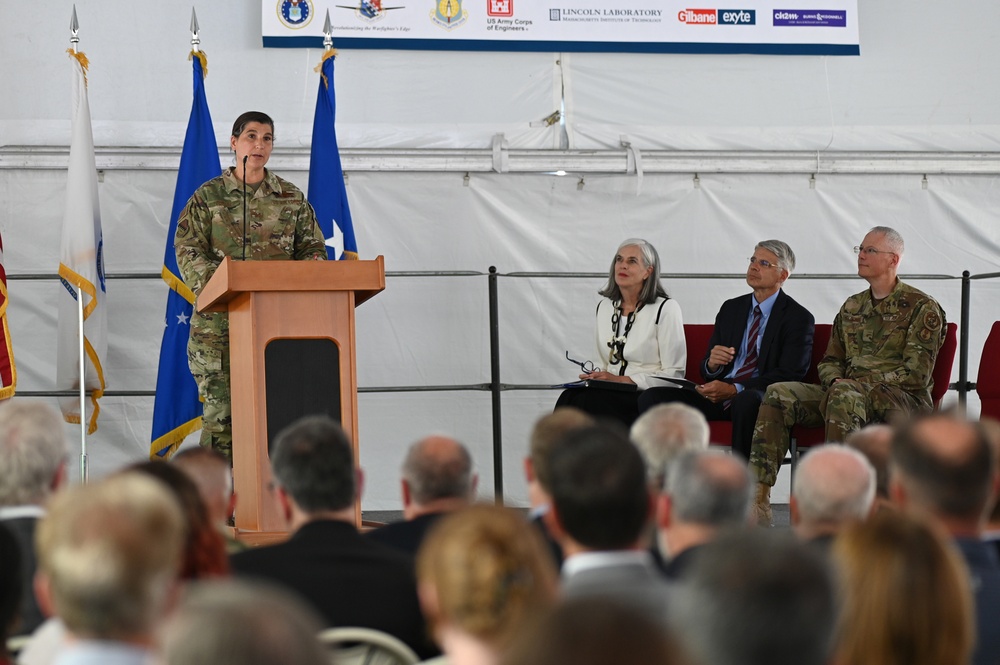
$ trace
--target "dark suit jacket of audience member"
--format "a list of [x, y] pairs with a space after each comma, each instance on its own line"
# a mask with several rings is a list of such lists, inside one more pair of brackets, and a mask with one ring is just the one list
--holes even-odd
[[[777, 296], [761, 340], [758, 362], [758, 375], [741, 382], [745, 389], [763, 390], [772, 383], [784, 381], [801, 381], [805, 376], [811, 363], [814, 328], [814, 317], [810, 312], [785, 293], [782, 288]], [[732, 362], [715, 372], [709, 372], [707, 365], [711, 349], [718, 345], [739, 349], [753, 302], [752, 292], [724, 302], [717, 316], [706, 354], [701, 363], [702, 376], [707, 380], [722, 379], [734, 368]]]
[[232, 569], [236, 575], [261, 578], [275, 582], [296, 592], [314, 606], [330, 627], [367, 627], [386, 632], [402, 640], [424, 659], [440, 653], [430, 642], [418, 601], [412, 559], [362, 536], [351, 523], [332, 520], [317, 520], [304, 525], [284, 543], [245, 551], [231, 556]]
[[37, 519], [33, 517], [20, 517], [2, 521], [15, 536], [21, 553], [22, 571], [22, 587], [23, 593], [20, 616], [20, 624], [13, 629], [12, 635], [24, 635], [32, 633], [44, 620], [33, 590], [33, 582], [37, 566], [34, 542]]
[[366, 538], [407, 554], [411, 557], [415, 557], [423, 541], [430, 530], [448, 512], [435, 512], [421, 515], [413, 519], [387, 524], [372, 530], [365, 534]]
[[703, 545], [694, 545], [684, 550], [664, 563], [662, 568], [664, 574], [668, 579], [676, 581], [681, 579], [685, 574], [685, 572], [698, 557], [699, 552], [703, 547]]
[[590, 568], [562, 577], [562, 597], [567, 598], [580, 598], [601, 597], [636, 608], [652, 618], [661, 619], [665, 616], [671, 585], [651, 559], [647, 565], [633, 562]]
[[976, 647], [971, 661], [973, 665], [995, 665], [1000, 662], [1000, 587], [1000, 562], [993, 544], [974, 539], [964, 538], [956, 538], [955, 540], [969, 568], [976, 608]]

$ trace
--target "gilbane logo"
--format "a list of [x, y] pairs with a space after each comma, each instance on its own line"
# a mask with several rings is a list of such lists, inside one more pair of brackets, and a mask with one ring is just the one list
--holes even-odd
[[755, 25], [756, 21], [755, 10], [737, 9], [718, 9], [719, 23], [723, 25]]
[[686, 9], [678, 12], [678, 21], [688, 24], [713, 25], [717, 24], [717, 12], [713, 9]]

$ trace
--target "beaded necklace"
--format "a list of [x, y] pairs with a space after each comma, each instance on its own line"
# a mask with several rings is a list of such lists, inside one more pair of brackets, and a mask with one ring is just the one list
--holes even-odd
[[614, 301], [611, 320], [612, 332], [612, 339], [606, 344], [610, 350], [609, 359], [609, 365], [616, 365], [620, 363], [619, 376], [624, 376], [629, 361], [624, 359], [623, 354], [628, 335], [634, 322], [635, 316], [645, 303], [639, 303], [635, 309], [628, 314], [625, 327], [623, 333], [619, 337], [618, 333], [622, 308], [621, 309], [622, 301]]

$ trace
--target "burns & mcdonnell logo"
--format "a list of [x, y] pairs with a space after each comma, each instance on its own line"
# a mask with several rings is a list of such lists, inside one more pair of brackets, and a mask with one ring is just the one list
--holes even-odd
[[843, 10], [792, 9], [773, 9], [773, 26], [840, 27], [847, 27], [847, 12]]

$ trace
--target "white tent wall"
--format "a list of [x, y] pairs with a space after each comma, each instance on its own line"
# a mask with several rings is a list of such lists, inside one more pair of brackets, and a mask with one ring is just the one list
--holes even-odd
[[[342, 148], [372, 148], [372, 169], [388, 149], [485, 148], [502, 132], [512, 148], [546, 149], [560, 146], [560, 127], [537, 122], [558, 108], [565, 76], [567, 133], [574, 148], [614, 148], [624, 133], [640, 148], [714, 149], [995, 150], [1000, 104], [983, 73], [1000, 48], [985, 32], [1000, 16], [1000, 6], [979, 0], [961, 6], [976, 20], [952, 21], [952, 4], [861, 3], [861, 58], [471, 53], [356, 51], [342, 53], [337, 60], [338, 130]], [[351, 171], [348, 189], [362, 259], [384, 254], [388, 271], [545, 271], [604, 272], [620, 239], [645, 236], [661, 250], [667, 287], [691, 323], [710, 323], [723, 299], [746, 291], [742, 280], [697, 277], [705, 273], [740, 274], [756, 240], [781, 237], [794, 247], [800, 265], [787, 290], [827, 323], [847, 295], [862, 290], [850, 249], [873, 224], [893, 224], [908, 240], [902, 273], [948, 275], [953, 279], [913, 281], [940, 299], [951, 321], [959, 320], [960, 274], [998, 271], [1000, 177], [976, 175], [915, 175], [818, 175], [812, 188], [807, 174], [679, 174], [645, 173], [640, 190], [636, 176], [593, 174], [569, 176], [471, 173], [436, 173]], [[65, 53], [72, 2], [60, 0], [32, 8], [29, 20], [14, 3], [0, 3], [0, 83], [11, 101], [0, 107], [0, 225], [10, 275], [56, 273], [66, 170], [41, 168], [31, 155], [4, 162], [6, 146], [66, 146], [69, 134], [69, 66]], [[90, 99], [97, 145], [179, 148], [191, 106], [191, 69], [186, 60], [190, 4], [78, 1], [82, 49], [91, 58]], [[490, 380], [487, 280], [482, 276], [388, 278], [386, 291], [358, 309], [358, 374], [361, 387], [480, 384]], [[309, 146], [319, 50], [260, 49], [259, 10], [253, 3], [208, 3], [198, 8], [203, 48], [209, 53], [208, 96], [220, 145], [226, 145], [231, 120], [246, 108], [261, 108], [276, 117], [279, 147]], [[593, 355], [593, 309], [602, 279], [499, 277], [501, 380], [509, 384], [557, 384], [574, 377], [562, 353]], [[398, 508], [398, 465], [406, 445], [432, 430], [452, 433], [471, 445], [485, 496], [493, 493], [490, 395], [484, 392], [364, 393], [359, 397], [362, 462], [367, 471], [366, 511]], [[100, 188], [108, 273], [159, 273], [176, 172], [143, 168], [106, 169]], [[110, 279], [108, 389], [145, 392], [154, 389], [166, 288], [159, 280]], [[56, 281], [11, 279], [9, 315], [22, 392], [54, 388]], [[88, 444], [95, 476], [147, 455], [153, 399], [104, 397], [99, 431]], [[531, 423], [553, 406], [556, 390], [505, 391], [503, 405], [504, 493], [511, 504], [527, 502], [520, 464]], [[971, 379], [996, 309], [1000, 280], [973, 282], [970, 325]], [[277, 169], [305, 190], [307, 172]], [[806, 277], [842, 273], [844, 280]]]

